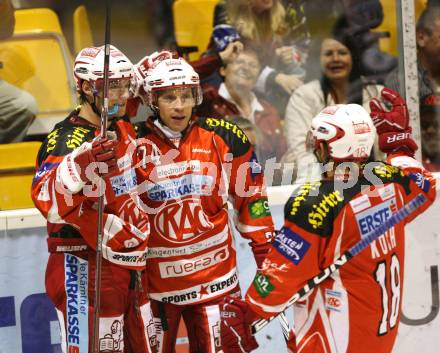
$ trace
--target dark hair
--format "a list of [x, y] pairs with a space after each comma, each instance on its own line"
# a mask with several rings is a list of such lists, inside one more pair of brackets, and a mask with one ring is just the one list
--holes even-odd
[[[334, 26], [331, 36], [326, 38], [331, 38], [339, 42], [348, 48], [352, 58], [352, 69], [349, 76], [348, 103], [354, 103], [362, 105], [362, 92], [364, 85], [361, 75], [361, 64], [362, 60], [360, 48], [356, 44], [357, 33], [351, 28], [345, 15], [339, 17]], [[324, 94], [325, 105], [328, 105], [327, 98], [328, 94], [333, 91], [330, 80], [325, 76], [323, 74], [320, 80], [321, 88]]]
[[430, 35], [432, 34], [432, 29], [435, 22], [435, 21], [440, 20], [440, 6], [436, 5], [434, 6], [428, 6], [420, 15], [416, 25], [416, 30], [417, 32], [421, 31], [425, 32]]

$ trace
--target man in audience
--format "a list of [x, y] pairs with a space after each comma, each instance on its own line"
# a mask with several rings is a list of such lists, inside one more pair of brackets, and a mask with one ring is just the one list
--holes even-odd
[[[440, 6], [428, 6], [422, 13], [417, 21], [416, 30], [416, 35], [418, 62], [418, 71], [419, 93], [419, 97], [425, 97], [431, 94], [440, 92]], [[386, 78], [385, 86], [403, 94], [404, 87], [400, 84], [397, 68]]]
[[256, 52], [248, 47], [237, 55], [237, 57], [220, 69], [220, 73], [223, 77], [224, 81], [218, 89], [210, 85], [204, 86], [204, 101], [197, 111], [200, 116], [224, 117], [228, 119], [233, 116], [241, 116], [247, 119], [255, 126], [256, 134], [256, 143], [261, 155], [261, 161], [274, 157], [278, 160], [283, 156], [286, 150], [286, 142], [282, 132], [279, 113], [270, 103], [256, 96], [254, 89], [261, 69], [261, 65]]
[[[3, 66], [0, 57], [0, 143], [18, 142], [23, 140], [30, 125], [34, 119], [38, 109], [34, 97], [28, 93], [1, 79], [1, 73]], [[14, 8], [10, 0], [0, 0], [0, 41], [7, 39], [12, 36], [15, 24]]]

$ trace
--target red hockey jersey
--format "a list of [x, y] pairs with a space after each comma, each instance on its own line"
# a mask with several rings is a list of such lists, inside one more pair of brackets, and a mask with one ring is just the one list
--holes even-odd
[[285, 225], [273, 241], [273, 246], [265, 260], [262, 271], [258, 272], [246, 296], [252, 310], [267, 318], [283, 310], [288, 300], [313, 277], [331, 264], [345, 251], [420, 193], [424, 193], [429, 200], [403, 222], [396, 225], [385, 233], [311, 292], [304, 300], [294, 306], [298, 352], [359, 353], [367, 352], [388, 353], [392, 351], [399, 323], [404, 274], [405, 224], [425, 210], [436, 199], [435, 180], [415, 159], [404, 156], [393, 156], [390, 160], [392, 165], [380, 163], [374, 168], [365, 167], [363, 176], [349, 189], [338, 190], [335, 182], [329, 180], [302, 185], [297, 193], [289, 199], [285, 207]]
[[150, 298], [160, 301], [182, 305], [208, 301], [239, 289], [236, 267], [236, 252], [228, 215], [228, 199], [232, 203], [235, 213], [235, 225], [242, 236], [257, 244], [266, 243], [272, 238], [274, 229], [265, 191], [262, 171], [252, 147], [244, 133], [236, 125], [221, 119], [207, 118], [193, 119], [176, 147], [164, 133], [161, 127], [150, 119], [138, 130], [138, 135], [145, 137], [138, 150], [141, 168], [138, 177], [141, 198], [150, 218], [151, 231], [147, 263]]
[[[38, 154], [36, 166], [37, 170], [32, 185], [32, 198], [36, 206], [48, 221], [48, 244], [50, 252], [63, 252], [82, 251], [96, 248], [96, 240], [98, 213], [96, 208], [98, 192], [96, 186], [86, 185], [80, 192], [74, 193], [70, 192], [60, 180], [61, 164], [75, 149], [99, 135], [99, 131], [96, 127], [77, 115], [75, 110], [64, 120], [56, 125], [43, 143]], [[137, 183], [131, 156], [135, 150], [135, 131], [128, 119], [122, 118], [112, 122], [109, 127], [109, 131], [115, 131], [120, 142], [116, 147], [117, 153], [119, 173], [106, 179], [105, 190], [105, 200], [106, 205], [104, 210], [103, 257], [115, 264], [131, 269], [144, 269], [149, 228], [148, 216], [137, 207], [132, 193], [136, 187]]]

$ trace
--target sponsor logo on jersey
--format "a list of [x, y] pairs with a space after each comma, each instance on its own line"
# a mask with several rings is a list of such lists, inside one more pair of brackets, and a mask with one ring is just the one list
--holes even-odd
[[118, 159], [117, 161], [117, 165], [118, 169], [123, 170], [131, 166], [131, 161], [129, 156], [125, 155], [124, 156]]
[[350, 205], [353, 210], [354, 213], [357, 213], [362, 211], [370, 207], [371, 207], [371, 203], [369, 199], [368, 195], [363, 195], [350, 201]]
[[124, 353], [124, 339], [123, 330], [124, 322], [123, 315], [119, 316], [111, 317], [100, 317], [100, 328], [99, 333], [100, 337], [99, 342], [99, 348], [100, 352], [105, 352]]
[[159, 263], [160, 274], [162, 278], [179, 277], [190, 275], [196, 272], [201, 271], [216, 265], [220, 263], [229, 258], [229, 251], [227, 245], [221, 248], [190, 259], [184, 259], [176, 261]]
[[49, 134], [46, 139], [46, 152], [48, 153], [54, 150], [56, 146], [57, 141], [59, 136], [59, 133], [60, 129], [56, 129], [50, 133]]
[[381, 199], [384, 201], [393, 197], [395, 197], [395, 189], [394, 184], [390, 184], [383, 187], [378, 188], [377, 191]]
[[64, 282], [66, 294], [66, 315], [67, 347], [68, 352], [88, 352], [88, 262], [71, 254], [65, 254], [64, 269], [65, 280]]
[[254, 286], [257, 292], [260, 296], [264, 298], [268, 296], [272, 291], [275, 288], [270, 281], [268, 277], [258, 272], [255, 277], [253, 283]]
[[43, 163], [38, 170], [35, 175], [33, 179], [33, 183], [37, 182], [38, 180], [51, 170], [57, 167], [60, 163]]
[[166, 247], [148, 247], [148, 258], [167, 258], [175, 256], [180, 256], [189, 255], [206, 250], [209, 248], [219, 245], [225, 242], [228, 238], [228, 226], [226, 225], [223, 230], [219, 233], [201, 241], [196, 243], [174, 248]]
[[147, 192], [150, 199], [154, 201], [165, 201], [173, 199], [179, 199], [188, 195], [210, 195], [213, 183], [213, 176], [189, 174], [182, 177], [159, 182], [151, 185]]
[[375, 229], [391, 217], [392, 213], [392, 208], [395, 208], [394, 199], [390, 199], [379, 204], [355, 215], [361, 235], [363, 236], [369, 233]]
[[160, 235], [169, 241], [181, 243], [181, 242], [190, 241], [200, 236], [207, 231], [211, 230], [214, 226], [208, 219], [203, 209], [199, 199], [190, 198], [170, 203], [161, 209], [154, 218], [154, 226], [159, 235]]
[[234, 268], [233, 270], [220, 278], [213, 281], [189, 288], [177, 291], [164, 293], [150, 293], [150, 297], [165, 303], [186, 304], [195, 303], [201, 300], [227, 292], [236, 287], [238, 280], [238, 276]]
[[270, 210], [267, 199], [260, 199], [248, 204], [248, 207], [251, 218], [255, 219], [271, 215]]
[[147, 254], [146, 252], [140, 255], [132, 255], [118, 254], [114, 254], [112, 255], [112, 259], [114, 263], [127, 264], [133, 264], [146, 262]]
[[380, 177], [386, 179], [392, 179], [394, 176], [399, 175], [403, 176], [403, 172], [397, 167], [385, 164], [380, 165], [373, 168], [374, 173]]
[[135, 188], [137, 184], [137, 178], [135, 173], [133, 169], [130, 169], [130, 170], [120, 175], [115, 176], [111, 178], [110, 179], [110, 183], [111, 181], [112, 188], [116, 196], [118, 196], [129, 193], [130, 191], [131, 190]]
[[184, 173], [188, 171], [195, 172], [200, 172], [201, 168], [201, 164], [199, 160], [191, 160], [185, 161], [180, 162], [156, 167], [157, 178], [164, 178], [172, 176], [176, 176]]
[[288, 228], [283, 227], [277, 235], [274, 240], [273, 246], [277, 251], [289, 260], [295, 264], [298, 265], [310, 247], [310, 243], [304, 239], [299, 235]]
[[[369, 233], [385, 222], [397, 209], [395, 197], [385, 201], [378, 205], [355, 215], [361, 237], [365, 237]], [[378, 258], [389, 253], [392, 249], [396, 247], [397, 245], [394, 227], [392, 227], [370, 244], [371, 255], [373, 259]]]
[[209, 154], [211, 153], [211, 149], [197, 148], [192, 148], [192, 153], [200, 153]]
[[431, 184], [430, 186], [430, 181], [424, 177], [421, 173], [412, 173], [408, 176], [413, 180], [414, 180], [418, 187], [426, 193], [429, 191]]
[[296, 195], [293, 199], [292, 206], [291, 205], [290, 215], [294, 217], [297, 213], [301, 205], [306, 199], [310, 192], [318, 190], [321, 184], [320, 182], [316, 182], [312, 183], [306, 183], [302, 185], [296, 193]]
[[343, 297], [342, 299], [342, 292], [333, 290], [327, 289], [325, 291], [325, 306], [327, 310], [330, 310], [336, 312], [340, 312], [341, 310]]
[[315, 229], [322, 227], [325, 219], [328, 215], [332, 208], [336, 206], [340, 203], [344, 201], [343, 197], [341, 197], [339, 191], [334, 191], [326, 195], [322, 196], [321, 201], [317, 204], [312, 205], [313, 211], [308, 213], [308, 221], [311, 226]]
[[71, 149], [74, 149], [80, 146], [85, 140], [86, 134], [92, 130], [81, 127], [75, 127], [71, 133], [71, 134], [67, 135], [68, 139], [66, 142], [66, 146]]
[[240, 139], [243, 143], [247, 143], [248, 139], [244, 132], [236, 125], [222, 119], [210, 118], [206, 118], [206, 123], [211, 127], [221, 127], [231, 132]]

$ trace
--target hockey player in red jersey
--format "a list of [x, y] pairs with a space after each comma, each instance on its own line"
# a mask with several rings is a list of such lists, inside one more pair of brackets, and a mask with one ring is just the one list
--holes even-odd
[[160, 352], [174, 352], [179, 323], [182, 317], [188, 330], [190, 352], [216, 353], [221, 351], [219, 331], [219, 301], [228, 294], [240, 296], [236, 264], [236, 252], [228, 212], [228, 199], [232, 204], [235, 214], [235, 226], [242, 236], [249, 239], [257, 265], [261, 265], [273, 235], [274, 228], [265, 191], [262, 171], [249, 140], [239, 127], [225, 120], [206, 117], [198, 118], [193, 115], [193, 110], [201, 101], [202, 97], [198, 73], [183, 59], [166, 58], [151, 65], [144, 81], [144, 86], [148, 102], [155, 114], [139, 127], [138, 154], [141, 172], [138, 177], [141, 198], [149, 214], [151, 229], [146, 273], [148, 277], [149, 293], [155, 318], [161, 323], [162, 331], [157, 333]]
[[145, 268], [148, 235], [150, 231], [148, 216], [137, 207], [131, 196], [136, 186], [136, 177], [131, 159], [126, 154], [135, 140], [135, 131], [128, 119], [124, 117], [132, 72], [132, 64], [124, 54], [112, 46], [110, 51], [109, 72], [109, 127], [108, 137], [100, 138], [100, 114], [103, 102], [103, 81], [104, 47], [93, 47], [82, 49], [75, 60], [74, 75], [81, 106], [56, 126], [43, 143], [37, 157], [37, 169], [32, 187], [32, 197], [36, 206], [47, 220], [49, 258], [46, 271], [46, 291], [56, 307], [60, 323], [63, 352], [89, 352], [92, 346], [94, 284], [98, 211], [96, 206], [99, 194], [97, 188], [99, 177], [105, 181], [105, 205], [103, 215], [103, 251], [99, 332], [99, 351], [146, 353], [151, 351], [149, 339], [145, 332], [154, 327], [148, 299], [140, 286], [140, 271]]
[[[225, 353], [248, 352], [259, 346], [250, 331], [250, 324], [260, 318], [268, 318], [284, 310], [288, 300], [312, 278], [334, 262], [340, 255], [419, 194], [424, 194], [428, 200], [406, 219], [388, 230], [365, 249], [316, 287], [299, 302], [294, 305], [296, 339], [289, 342], [291, 352], [312, 353], [391, 353], [399, 326], [404, 273], [405, 224], [424, 211], [435, 199], [435, 179], [412, 157], [417, 147], [411, 136], [408, 114], [404, 100], [393, 91], [384, 88], [381, 96], [393, 105], [392, 111], [385, 111], [377, 100], [371, 101], [372, 119], [361, 106], [353, 104], [326, 107], [312, 122], [310, 139], [318, 160], [323, 163], [334, 162], [321, 181], [302, 185], [297, 193], [290, 198], [285, 207], [285, 223], [247, 293], [245, 301], [229, 298], [222, 306], [221, 337]], [[364, 164], [370, 153], [377, 130], [381, 150], [389, 155], [386, 163]], [[347, 165], [360, 173], [347, 174]], [[343, 182], [351, 187], [341, 187]]]

